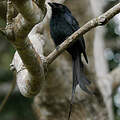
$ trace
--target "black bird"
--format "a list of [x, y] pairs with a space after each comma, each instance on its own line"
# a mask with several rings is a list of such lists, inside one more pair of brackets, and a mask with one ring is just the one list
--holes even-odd
[[[64, 5], [56, 3], [48, 3], [49, 5], [52, 9], [52, 15], [50, 21], [50, 32], [52, 39], [53, 39], [56, 46], [58, 48], [59, 44], [60, 44], [68, 37], [73, 33], [80, 28], [78, 23], [74, 17], [72, 15], [69, 9]], [[81, 55], [82, 53], [84, 57], [87, 63], [88, 63], [88, 61], [85, 49], [85, 44], [83, 36], [80, 36], [76, 42], [68, 48], [67, 49], [67, 50], [70, 54], [72, 56], [73, 66], [73, 81], [72, 94], [70, 108], [68, 120], [70, 117], [71, 111], [73, 100], [73, 99], [75, 92], [76, 87], [79, 83], [80, 88], [86, 92], [90, 94], [92, 93], [85, 87], [90, 84], [90, 82], [86, 77], [83, 72], [83, 64], [81, 59]]]

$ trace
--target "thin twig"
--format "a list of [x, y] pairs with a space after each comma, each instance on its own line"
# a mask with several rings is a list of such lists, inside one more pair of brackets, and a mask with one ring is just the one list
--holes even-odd
[[112, 18], [117, 14], [120, 13], [120, 3], [119, 3], [113, 7], [103, 14], [98, 17], [93, 19], [88, 22], [83, 26], [75, 32], [58, 47], [60, 48], [56, 50], [56, 49], [51, 53], [47, 56], [47, 60], [45, 61], [47, 61], [47, 65], [51, 64], [64, 50], [65, 52], [65, 49], [69, 47], [69, 46], [75, 42], [78, 37], [86, 33], [92, 29], [92, 28], [96, 28], [95, 27], [104, 25]]
[[16, 85], [16, 77], [15, 76], [17, 75], [14, 75], [14, 78], [12, 82], [12, 85], [9, 91], [8, 92], [8, 93], [3, 100], [0, 106], [0, 113], [2, 111], [9, 97], [12, 93]]

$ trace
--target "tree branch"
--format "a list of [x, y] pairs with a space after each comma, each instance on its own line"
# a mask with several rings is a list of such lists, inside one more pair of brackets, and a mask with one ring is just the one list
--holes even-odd
[[[40, 57], [36, 51], [35, 50], [33, 46], [28, 37], [27, 37], [29, 32], [30, 32], [34, 25], [43, 20], [44, 16], [45, 16], [42, 11], [43, 10], [39, 9], [37, 5], [31, 0], [21, 0], [23, 1], [16, 0], [12, 0], [12, 1], [17, 9], [21, 14], [17, 14], [19, 15], [15, 18], [13, 25], [12, 36], [13, 39], [10, 40], [13, 45], [16, 49], [20, 56], [25, 67], [27, 68], [26, 73], [27, 73], [29, 77], [28, 77], [27, 81], [16, 81], [19, 82], [19, 86], [18, 86], [20, 90], [23, 95], [28, 97], [36, 95], [40, 90], [43, 82], [44, 80], [44, 70], [42, 65], [42, 61]], [[22, 78], [26, 77], [27, 76], [22, 76]], [[18, 75], [17, 76], [18, 78]]]
[[110, 9], [106, 12], [98, 17], [91, 20], [75, 32], [67, 39], [58, 47], [60, 48], [56, 50], [56, 49], [51, 53], [47, 56], [47, 60], [46, 60], [48, 65], [53, 62], [56, 58], [57, 57], [64, 51], [65, 51], [65, 49], [69, 47], [69, 46], [75, 42], [78, 37], [86, 33], [92, 29], [92, 28], [96, 28], [95, 27], [104, 25], [112, 18], [117, 14], [120, 12], [120, 3], [118, 3], [118, 4], [114, 6], [114, 7]]
[[[15, 47], [18, 46], [17, 51], [15, 54], [11, 65], [16, 69], [17, 73], [17, 83], [21, 93], [25, 96], [35, 96], [39, 91], [41, 89], [42, 83], [44, 79], [44, 75], [41, 77], [44, 72], [44, 70], [42, 71], [43, 73], [41, 73], [41, 71], [38, 72], [37, 70], [42, 70], [38, 68], [40, 67], [38, 66], [42, 66], [42, 63], [38, 63], [38, 65], [30, 61], [32, 60], [36, 61], [36, 57], [41, 60], [42, 58], [43, 62], [45, 60], [43, 54], [43, 47], [45, 43], [46, 39], [45, 41], [46, 38], [42, 35], [45, 24], [47, 24], [50, 17], [49, 18], [51, 11], [50, 13], [50, 8], [46, 8], [48, 9], [47, 14], [43, 21], [39, 24], [35, 26], [29, 34], [27, 40], [24, 41], [31, 43], [33, 47], [31, 47], [29, 48], [35, 48], [30, 51], [34, 51], [32, 55], [28, 50], [24, 50], [24, 43], [22, 43], [22, 41], [24, 42], [21, 36], [22, 36], [22, 31], [24, 35], [25, 33], [26, 35], [26, 30], [25, 28], [29, 29], [29, 23], [22, 27], [23, 29], [18, 31], [20, 31], [20, 36], [17, 37], [17, 39], [14, 39], [16, 40], [11, 42], [15, 44]], [[18, 15], [15, 21], [16, 25], [17, 23], [18, 28], [16, 29], [20, 29], [19, 26], [21, 26], [22, 25], [18, 25], [17, 21], [19, 21], [20, 15]], [[41, 1], [42, 5], [38, 6], [40, 7], [40, 6], [44, 7], [46, 5], [43, 5], [44, 0]], [[28, 67], [26, 67], [24, 60], [27, 60]], [[19, 40], [19, 45], [17, 42], [17, 46], [15, 42], [18, 40]], [[31, 74], [30, 70], [34, 71]], [[31, 75], [35, 77], [33, 78], [31, 78]], [[65, 0], [63, 0], [58, 1], [61, 2]], [[22, 58], [21, 55], [24, 55]], [[15, 32], [16, 34], [16, 30], [14, 30]], [[30, 93], [34, 90], [34, 92]], [[40, 33], [37, 32], [40, 31]], [[30, 55], [30, 57], [27, 56]], [[48, 2], [47, 0], [45, 1]], [[19, 53], [22, 52], [24, 53]], [[30, 42], [29, 40], [30, 38]], [[44, 63], [46, 63], [45, 61]], [[24, 66], [25, 64], [25, 68]], [[43, 12], [44, 14], [44, 11]], [[19, 50], [20, 49], [22, 50]], [[37, 54], [39, 55], [36, 55]]]

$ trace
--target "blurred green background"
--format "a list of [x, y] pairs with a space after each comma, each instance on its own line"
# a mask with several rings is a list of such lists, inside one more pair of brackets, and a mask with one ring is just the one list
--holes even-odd
[[[28, 99], [27, 97], [27, 99], [20, 94], [19, 91], [14, 91], [12, 95], [9, 98], [4, 108], [0, 114], [0, 120], [35, 120], [34, 112], [32, 110], [32, 104], [33, 100], [32, 98]], [[110, 71], [115, 68], [115, 67], [120, 65], [120, 39], [119, 41], [120, 35], [120, 14], [115, 17], [106, 25], [105, 26], [105, 36], [104, 34], [105, 39], [105, 43], [111, 43], [109, 44], [108, 44], [105, 50], [105, 56], [108, 61], [109, 65], [109, 69]], [[4, 83], [7, 83], [10, 87], [13, 79], [13, 75], [11, 71], [9, 69], [9, 64], [10, 64], [13, 57], [15, 51], [11, 45], [1, 33], [0, 36], [0, 89]], [[114, 109], [116, 120], [120, 120], [120, 87], [118, 87], [114, 92], [113, 90], [113, 95]], [[118, 2], [118, 0], [108, 0], [107, 6], [106, 6], [105, 10], [109, 9], [110, 8]], [[5, 27], [5, 22], [1, 16], [0, 19], [0, 27]], [[5, 95], [5, 93], [1, 91], [0, 92], [0, 105]], [[114, 46], [114, 43], [117, 43], [118, 41], [118, 47]], [[8, 89], [7, 87], [3, 89], [7, 89], [3, 91], [8, 91]]]

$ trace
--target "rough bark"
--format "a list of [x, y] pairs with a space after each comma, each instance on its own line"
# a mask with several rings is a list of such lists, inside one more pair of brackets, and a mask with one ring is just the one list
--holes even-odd
[[[21, 59], [14, 58], [19, 61], [19, 66], [18, 64], [13, 64], [16, 66], [14, 66], [17, 70], [18, 73], [18, 68], [22, 69], [20, 65], [22, 65], [22, 67], [24, 62], [24, 65], [27, 69], [24, 69], [25, 73], [26, 74], [21, 74], [20, 70], [19, 73], [17, 75], [17, 80], [21, 93], [25, 96], [32, 96], [38, 93], [39, 92], [41, 87], [44, 80], [44, 70], [42, 65], [42, 61], [38, 54], [35, 50], [28, 37], [27, 37], [29, 32], [31, 31], [32, 27], [43, 19], [45, 13], [43, 13], [41, 9], [31, 0], [25, 0], [21, 1], [17, 0], [14, 0], [12, 1], [17, 9], [21, 14], [18, 14], [13, 23], [8, 25], [7, 28], [12, 27], [12, 30], [8, 29], [7, 34], [11, 38], [10, 40], [11, 42], [14, 46], [19, 54], [18, 57], [20, 54]], [[26, 81], [24, 81], [24, 78], [29, 79]], [[9, 10], [8, 8], [8, 12], [9, 14]], [[13, 63], [15, 62], [17, 61], [13, 61]], [[23, 77], [18, 77], [21, 76]], [[22, 62], [21, 60], [22, 58]], [[36, 68], [33, 68], [34, 67]]]

